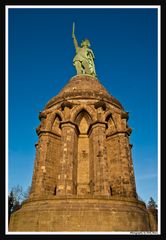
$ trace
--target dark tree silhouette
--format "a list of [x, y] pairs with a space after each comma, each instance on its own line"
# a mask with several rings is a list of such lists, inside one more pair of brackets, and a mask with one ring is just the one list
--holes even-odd
[[10, 221], [10, 217], [13, 209], [14, 203], [14, 198], [12, 190], [8, 196], [8, 221]]
[[28, 187], [27, 191], [24, 192], [22, 186], [18, 185], [16, 186], [11, 189], [11, 191], [8, 196], [8, 221], [10, 221], [10, 218], [11, 214], [20, 209], [22, 205], [23, 201], [26, 201], [24, 200], [28, 199], [30, 191], [30, 187]]
[[147, 208], [150, 214], [151, 213], [153, 215], [156, 222], [157, 225], [158, 219], [158, 208], [156, 207], [158, 207], [156, 203], [152, 197], [150, 197], [150, 199], [147, 205]]
[[153, 198], [151, 196], [150, 199], [147, 205], [148, 209], [157, 209], [157, 205]]

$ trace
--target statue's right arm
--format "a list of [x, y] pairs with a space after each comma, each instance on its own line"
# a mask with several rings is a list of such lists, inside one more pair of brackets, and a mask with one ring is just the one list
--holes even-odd
[[77, 40], [74, 34], [72, 36], [74, 44], [76, 51], [76, 53], [79, 47]]
[[75, 36], [75, 23], [73, 22], [72, 36], [74, 44], [76, 51], [77, 52], [79, 47], [78, 44], [77, 40]]

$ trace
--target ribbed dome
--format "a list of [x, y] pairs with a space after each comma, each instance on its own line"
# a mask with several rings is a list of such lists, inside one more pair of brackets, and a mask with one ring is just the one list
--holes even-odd
[[54, 103], [58, 102], [65, 99], [79, 99], [86, 98], [99, 99], [106, 100], [113, 103], [114, 104], [118, 107], [123, 108], [119, 101], [109, 94], [102, 84], [100, 83], [98, 79], [90, 75], [77, 75], [73, 77], [72, 77], [62, 90], [60, 92], [57, 96], [54, 97], [47, 103], [46, 108], [48, 108], [54, 105]]

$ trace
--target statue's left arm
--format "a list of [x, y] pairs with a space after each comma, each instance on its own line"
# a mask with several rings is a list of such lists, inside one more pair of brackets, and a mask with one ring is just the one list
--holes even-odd
[[91, 54], [91, 55], [94, 60], [95, 56], [92, 50], [90, 49], [88, 49], [88, 53]]

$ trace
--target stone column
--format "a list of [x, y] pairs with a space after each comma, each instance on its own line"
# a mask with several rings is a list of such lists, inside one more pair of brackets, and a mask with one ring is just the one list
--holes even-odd
[[46, 188], [45, 184], [46, 178], [46, 167], [47, 149], [49, 141], [49, 140], [48, 136], [44, 135], [41, 135], [39, 139], [38, 144], [36, 144], [36, 154], [34, 170], [32, 182], [31, 192], [30, 197], [32, 197], [44, 195], [46, 194]]
[[125, 133], [119, 133], [119, 144], [120, 156], [123, 172], [121, 176], [122, 178], [122, 190], [121, 194], [125, 196], [132, 197], [136, 197], [136, 192], [134, 176], [132, 163], [131, 154], [130, 156], [131, 151], [129, 143], [128, 135]]
[[108, 173], [107, 155], [106, 146], [106, 134], [105, 132], [106, 128], [106, 124], [102, 122], [96, 122], [91, 126], [90, 135], [91, 133], [91, 138], [93, 142], [93, 152], [92, 157], [93, 157], [94, 175], [94, 180], [93, 178], [94, 184], [94, 195], [109, 195]]
[[136, 190], [136, 186], [135, 179], [134, 170], [132, 158], [132, 144], [129, 144], [129, 164], [130, 174], [131, 188], [131, 195], [134, 197], [138, 198]]
[[62, 156], [60, 160], [60, 164], [58, 177], [57, 184], [57, 195], [69, 195], [76, 194], [76, 180], [77, 160], [77, 133], [78, 129], [77, 129], [75, 124], [71, 122], [67, 121], [68, 122], [63, 122], [61, 123], [62, 135]]

